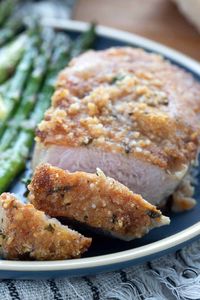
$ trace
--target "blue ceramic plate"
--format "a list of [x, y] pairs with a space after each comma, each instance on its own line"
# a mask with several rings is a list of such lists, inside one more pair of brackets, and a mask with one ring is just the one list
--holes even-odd
[[[29, 262], [0, 260], [0, 278], [10, 278], [33, 279], [46, 278], [64, 276], [78, 276], [98, 273], [104, 271], [109, 271], [137, 264], [162, 255], [180, 248], [185, 244], [190, 242], [199, 236], [200, 232], [200, 201], [192, 211], [179, 214], [170, 214], [171, 224], [168, 226], [152, 230], [148, 235], [143, 238], [129, 242], [125, 242], [98, 236], [93, 236], [93, 240], [92, 247], [83, 258], [71, 260], [36, 262], [38, 261]], [[159, 44], [132, 34], [100, 26], [98, 28], [98, 36], [95, 49], [105, 49], [112, 46], [123, 46], [130, 45], [143, 48], [148, 51], [160, 53], [173, 63], [178, 65], [193, 74], [200, 81], [200, 65], [193, 60], [177, 52]], [[45, 23], [61, 30], [64, 30], [73, 37], [86, 29], [88, 25], [82, 22], [50, 20], [44, 20]], [[23, 189], [19, 179], [17, 183], [12, 187], [11, 191], [23, 194]], [[200, 185], [196, 187], [196, 199], [199, 200], [200, 191]]]

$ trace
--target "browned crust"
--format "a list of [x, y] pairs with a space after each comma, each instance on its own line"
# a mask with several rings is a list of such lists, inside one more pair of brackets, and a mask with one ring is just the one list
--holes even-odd
[[191, 171], [190, 173], [187, 174], [181, 182], [177, 189], [176, 189], [172, 195], [172, 200], [173, 198], [172, 205], [172, 210], [175, 212], [180, 212], [192, 209], [196, 204], [196, 200], [193, 198], [194, 190], [194, 184], [195, 178]]
[[[52, 100], [52, 107], [46, 112], [44, 120], [38, 127], [36, 140], [47, 146], [53, 144], [71, 147], [85, 146], [90, 147], [99, 147], [106, 151], [117, 152], [140, 158], [166, 169], [172, 170], [195, 159], [197, 151], [199, 135], [198, 120], [200, 109], [200, 87], [191, 76], [179, 68], [172, 65], [159, 56], [147, 53], [139, 49], [123, 48], [113, 48], [105, 51], [89, 52], [73, 60], [68, 68], [61, 72], [57, 85], [57, 89]], [[86, 68], [79, 69], [86, 61]], [[94, 61], [97, 61], [96, 67], [92, 68]]]
[[0, 209], [2, 213], [2, 217], [0, 225], [1, 232], [0, 237], [0, 242], [1, 246], [0, 249], [4, 257], [8, 259], [25, 259], [48, 260], [56, 260], [79, 257], [84, 252], [87, 250], [91, 243], [91, 238], [86, 238], [82, 235], [70, 229], [66, 226], [62, 226], [58, 221], [47, 218], [44, 213], [36, 209], [30, 204], [22, 204], [12, 194], [4, 193], [0, 197]]
[[35, 207], [44, 211], [52, 216], [61, 216], [81, 222], [93, 227], [108, 231], [122, 237], [141, 237], [153, 227], [162, 225], [162, 219], [161, 212], [154, 206], [144, 200], [140, 195], [134, 194], [127, 188], [123, 185], [111, 178], [107, 177], [99, 170], [97, 174], [92, 174], [81, 172], [70, 173], [61, 169], [46, 164], [37, 167], [31, 183], [28, 187], [30, 191], [29, 198]]

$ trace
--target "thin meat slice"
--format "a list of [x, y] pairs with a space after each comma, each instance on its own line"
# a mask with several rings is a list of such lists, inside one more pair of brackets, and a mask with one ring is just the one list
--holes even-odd
[[43, 212], [36, 209], [30, 204], [22, 204], [13, 194], [3, 193], [0, 197], [0, 252], [3, 257], [7, 259], [19, 259], [52, 260], [56, 260], [80, 257], [80, 255], [88, 249], [91, 243], [91, 239], [85, 237], [77, 232], [70, 229], [66, 226], [61, 225], [57, 220], [48, 218]]
[[129, 240], [141, 237], [149, 231], [150, 229], [164, 225], [169, 224], [169, 218], [162, 215], [160, 211], [146, 201], [139, 195], [133, 193], [128, 188], [111, 178], [105, 176], [101, 170], [97, 170], [97, 174], [91, 174], [83, 172], [79, 172], [71, 173], [47, 164], [42, 164], [36, 168], [36, 170], [28, 189], [30, 190], [29, 199], [34, 206], [51, 216], [55, 216], [63, 217], [80, 222], [94, 228], [99, 229], [112, 235], [125, 240]]
[[90, 51], [72, 60], [69, 66], [60, 73], [55, 94], [53, 95], [51, 108], [46, 112], [44, 119], [39, 125], [36, 134], [36, 146], [33, 161], [33, 168], [43, 161], [72, 172], [79, 171], [94, 173], [98, 166], [105, 174], [119, 181], [154, 205], [162, 205], [166, 200], [177, 188], [190, 169], [197, 157], [199, 144], [200, 90], [200, 85], [191, 75], [158, 55], [146, 52], [140, 49], [122, 47], [108, 49], [104, 51]]

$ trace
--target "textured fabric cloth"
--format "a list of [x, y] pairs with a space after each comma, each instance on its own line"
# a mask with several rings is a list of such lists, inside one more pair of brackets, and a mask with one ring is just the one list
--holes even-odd
[[145, 264], [105, 274], [100, 274], [96, 276], [77, 278], [68, 278], [36, 281], [20, 280], [0, 280], [0, 299], [9, 300], [162, 300], [172, 300], [177, 299], [181, 300], [196, 299], [200, 299], [200, 240], [177, 252], [152, 261]]

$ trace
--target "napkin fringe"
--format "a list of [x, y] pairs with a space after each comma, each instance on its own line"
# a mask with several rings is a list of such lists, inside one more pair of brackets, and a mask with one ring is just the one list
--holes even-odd
[[[200, 241], [199, 241], [180, 251], [177, 251], [175, 254], [166, 256], [155, 261], [147, 263], [145, 271], [144, 267], [134, 272], [134, 268], [129, 268], [127, 274], [126, 270], [122, 270], [127, 276], [123, 276], [127, 282], [123, 282], [117, 285], [117, 288], [114, 288], [106, 294], [106, 300], [136, 300], [164, 300], [168, 299], [189, 300], [200, 300]], [[133, 272], [130, 270], [133, 269]]]

